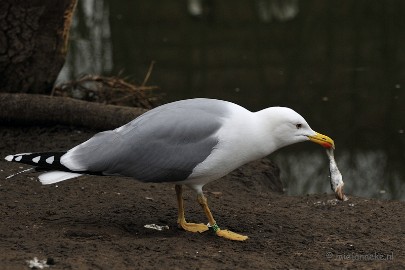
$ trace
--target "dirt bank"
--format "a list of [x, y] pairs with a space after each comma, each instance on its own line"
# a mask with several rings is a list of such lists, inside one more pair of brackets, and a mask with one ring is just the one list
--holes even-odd
[[[346, 202], [335, 202], [333, 194], [325, 194], [306, 196], [288, 196], [272, 191], [280, 188], [278, 183], [265, 182], [271, 163], [259, 162], [235, 172], [230, 176], [210, 184], [205, 188], [214, 216], [221, 227], [248, 235], [249, 239], [245, 242], [234, 242], [219, 238], [209, 232], [198, 234], [187, 233], [176, 228], [177, 209], [173, 185], [160, 185], [142, 184], [127, 178], [87, 176], [49, 186], [42, 186], [36, 179], [37, 173], [24, 173], [5, 180], [10, 175], [29, 167], [0, 160], [0, 245], [1, 269], [24, 269], [28, 265], [25, 261], [35, 258], [50, 259], [51, 269], [288, 269], [312, 269], [345, 268], [365, 269], [376, 268], [405, 269], [405, 223], [404, 210], [405, 202], [389, 201], [352, 197]], [[41, 128], [24, 128], [2, 127], [0, 133], [0, 157], [15, 153], [54, 150], [65, 150], [90, 137], [94, 132], [63, 127]], [[186, 201], [186, 216], [190, 221], [207, 222], [191, 190], [185, 193]], [[168, 225], [169, 229], [158, 231], [145, 228], [146, 224]]]

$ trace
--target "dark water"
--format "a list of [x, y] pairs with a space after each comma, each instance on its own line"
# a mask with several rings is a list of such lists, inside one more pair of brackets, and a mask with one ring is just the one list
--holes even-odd
[[[357, 1], [261, 0], [252, 1], [234, 0], [144, 1], [80, 0], [71, 33], [70, 49], [67, 63], [58, 80], [63, 81], [85, 73], [126, 76], [141, 83], [151, 62], [156, 61], [149, 84], [159, 86], [166, 95], [166, 101], [196, 97], [207, 97], [229, 100], [252, 110], [278, 105], [291, 107], [304, 116], [314, 130], [331, 136], [336, 142], [336, 158], [344, 179], [347, 193], [360, 196], [405, 200], [405, 108], [404, 104], [405, 74], [405, 1]], [[281, 168], [287, 194], [298, 194], [330, 192], [327, 158], [322, 148], [310, 142], [286, 147], [271, 156]]]

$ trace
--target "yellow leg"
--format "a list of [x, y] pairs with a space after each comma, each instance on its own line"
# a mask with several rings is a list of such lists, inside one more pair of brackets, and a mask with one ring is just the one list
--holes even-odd
[[182, 190], [182, 185], [175, 185], [176, 195], [177, 195], [178, 209], [178, 221], [177, 219], [178, 226], [182, 228], [187, 231], [194, 232], [200, 232], [200, 233], [208, 230], [209, 229], [207, 225], [203, 224], [189, 223], [187, 223], [185, 219], [184, 204], [182, 193], [183, 189]]
[[205, 213], [208, 219], [210, 225], [214, 230], [218, 236], [237, 241], [243, 241], [247, 239], [248, 239], [248, 237], [243, 235], [238, 234], [228, 230], [221, 230], [216, 223], [210, 210], [208, 206], [207, 200], [205, 196], [201, 193], [202, 194], [198, 194], [198, 201], [201, 206], [202, 206]]

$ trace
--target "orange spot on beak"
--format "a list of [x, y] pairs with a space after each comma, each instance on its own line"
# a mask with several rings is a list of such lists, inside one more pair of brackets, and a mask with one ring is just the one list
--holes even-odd
[[317, 133], [313, 136], [308, 136], [309, 140], [318, 144], [319, 144], [324, 147], [330, 149], [328, 148], [332, 148], [335, 149], [335, 145], [333, 140], [329, 137], [325, 135], [318, 133]]

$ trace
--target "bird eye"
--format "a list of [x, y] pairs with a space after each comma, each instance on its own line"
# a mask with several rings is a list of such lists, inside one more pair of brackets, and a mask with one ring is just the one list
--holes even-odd
[[302, 124], [298, 123], [297, 125], [296, 123], [296, 128], [299, 129], [302, 127]]

